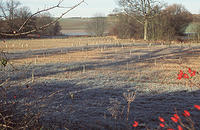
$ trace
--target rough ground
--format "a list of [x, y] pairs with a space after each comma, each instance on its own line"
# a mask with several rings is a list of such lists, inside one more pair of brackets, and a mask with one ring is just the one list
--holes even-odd
[[[144, 125], [153, 129], [159, 126], [158, 116], [162, 116], [176, 129], [176, 125], [170, 121], [170, 117], [175, 113], [175, 107], [180, 115], [184, 110], [190, 111], [193, 120], [196, 124], [196, 128], [200, 130], [200, 111], [195, 110], [193, 107], [194, 104], [200, 104], [200, 91], [198, 87], [194, 86], [192, 88], [187, 84], [185, 80], [177, 81], [177, 73], [186, 66], [190, 66], [198, 70], [200, 65], [198, 61], [194, 63], [189, 60], [199, 60], [200, 53], [200, 46], [170, 46], [154, 44], [150, 47], [146, 44], [139, 44], [107, 44], [65, 48], [44, 49], [29, 51], [19, 51], [6, 54], [10, 60], [15, 60], [45, 55], [48, 56], [56, 54], [68, 54], [83, 51], [87, 52], [99, 49], [100, 57], [91, 58], [87, 61], [82, 60], [69, 62], [42, 63], [32, 64], [16, 65], [15, 69], [10, 65], [2, 69], [0, 77], [2, 82], [9, 78], [7, 85], [13, 88], [9, 91], [10, 101], [15, 94], [16, 96], [16, 102], [25, 103], [25, 108], [30, 108], [31, 112], [36, 113], [40, 113], [39, 123], [48, 128], [67, 129], [128, 129], [126, 128], [134, 129], [130, 126], [134, 120], [140, 121], [140, 125], [139, 129], [144, 129]], [[126, 122], [126, 116], [127, 102], [122, 93], [136, 92], [136, 98], [131, 104], [130, 113], [128, 122]], [[18, 110], [24, 110], [24, 106], [19, 106]], [[198, 78], [193, 81], [198, 81]]]

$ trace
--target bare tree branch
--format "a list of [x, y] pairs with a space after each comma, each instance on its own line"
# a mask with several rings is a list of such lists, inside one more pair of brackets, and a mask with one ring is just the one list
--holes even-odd
[[60, 8], [60, 4], [64, 1], [62, 0], [60, 0], [58, 4], [49, 8], [38, 11], [29, 17], [22, 25], [17, 32], [9, 33], [0, 33], [1, 36], [18, 36], [25, 35], [35, 32], [39, 30], [42, 30], [46, 28], [60, 20], [61, 18], [72, 10], [74, 9], [83, 3], [84, 3], [84, 0], [80, 1], [80, 2], [69, 9], [60, 15], [58, 18], [51, 22], [42, 26], [38, 27], [37, 29], [33, 29], [29, 31], [24, 32], [20, 32], [25, 25], [29, 22], [32, 17], [40, 13], [45, 12], [51, 10], [55, 8]]
[[2, 3], [0, 3], [0, 7], [3, 14], [4, 15], [0, 16], [8, 20], [8, 16], [7, 18], [4, 8], [2, 7]]
[[50, 7], [49, 8], [38, 11], [37, 12], [33, 14], [27, 19], [26, 20], [21, 26], [17, 32], [20, 32], [23, 28], [30, 20], [30, 19], [36, 15], [41, 13], [44, 12], [51, 10], [55, 8], [59, 8], [60, 4], [64, 1], [63, 0], [59, 1], [59, 3], [57, 5]]
[[130, 12], [129, 14], [127, 10], [124, 10], [126, 15], [137, 20], [137, 22], [138, 22], [143, 25], [144, 23], [139, 19], [132, 15], [130, 15]]

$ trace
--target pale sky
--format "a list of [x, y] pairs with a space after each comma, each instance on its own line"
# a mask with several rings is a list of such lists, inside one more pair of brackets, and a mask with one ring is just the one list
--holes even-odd
[[[72, 11], [65, 16], [66, 17], [91, 17], [98, 13], [100, 13], [106, 15], [112, 13], [113, 9], [117, 8], [118, 6], [116, 0], [86, 0], [84, 1], [88, 4], [83, 3], [83, 4]], [[31, 10], [33, 12], [37, 11], [39, 9], [43, 9], [46, 7], [48, 7], [56, 4], [60, 0], [19, 0], [24, 6], [28, 6]], [[190, 13], [196, 13], [194, 14], [200, 13], [200, 0], [162, 0], [162, 1], [167, 3], [170, 4], [176, 3], [184, 5], [188, 11], [192, 12]], [[81, 0], [64, 0], [63, 5], [64, 6], [71, 6], [80, 1]], [[62, 10], [54, 10], [50, 13], [54, 16], [57, 16], [63, 12]]]

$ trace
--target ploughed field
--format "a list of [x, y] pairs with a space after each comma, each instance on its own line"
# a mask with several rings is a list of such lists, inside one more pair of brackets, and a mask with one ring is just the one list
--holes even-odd
[[[193, 108], [193, 104], [200, 104], [200, 89], [185, 79], [178, 80], [177, 75], [180, 69], [187, 73], [189, 67], [199, 72], [200, 66], [200, 46], [197, 44], [173, 44], [169, 45], [158, 43], [149, 44], [144, 42], [132, 40], [120, 40], [113, 37], [95, 38], [89, 38], [48, 39], [22, 40], [7, 40], [5, 43], [1, 42], [1, 49], [6, 51], [6, 56], [9, 60], [9, 64], [5, 68], [1, 66], [0, 83], [8, 79], [6, 83], [9, 87], [8, 92], [10, 99], [16, 95], [16, 102], [26, 105], [20, 106], [16, 106], [17, 111], [23, 113], [27, 107], [31, 113], [39, 113], [39, 123], [46, 128], [71, 129], [120, 129], [131, 128], [132, 123], [136, 120], [140, 123], [138, 128], [142, 129], [146, 126], [156, 129], [159, 125], [158, 117], [161, 116], [165, 118], [167, 122], [176, 128], [176, 125], [170, 121], [170, 117], [175, 113], [175, 108], [180, 114], [184, 110], [190, 111], [196, 128], [200, 128], [199, 119], [200, 121], [200, 112]], [[127, 100], [123, 95], [132, 92], [136, 93], [135, 100], [131, 103], [129, 117], [127, 122]], [[200, 75], [196, 75], [191, 81], [198, 84]]]

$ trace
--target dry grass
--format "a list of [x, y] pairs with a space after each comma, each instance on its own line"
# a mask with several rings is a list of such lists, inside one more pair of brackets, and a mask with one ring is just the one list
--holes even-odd
[[114, 43], [112, 44], [121, 43], [130, 43], [134, 41], [133, 39], [118, 39], [114, 37], [84, 37], [86, 38], [80, 37], [82, 38], [75, 38], [57, 39], [38, 39], [20, 40], [7, 40], [6, 43], [1, 42], [0, 47], [3, 51], [4, 50], [11, 52], [16, 51], [21, 51], [39, 49], [44, 49], [55, 48], [70, 47], [85, 46], [90, 45], [105, 44]]
[[97, 52], [99, 51], [97, 50], [92, 50], [94, 51], [89, 51], [83, 52], [85, 51], [74, 52], [62, 54], [48, 55], [36, 56], [35, 57], [19, 59], [15, 60], [12, 60], [10, 61], [16, 65], [21, 65], [25, 63], [25, 64], [29, 63], [38, 64], [42, 64], [40, 63], [44, 64], [53, 63], [64, 62], [71, 63], [69, 62], [74, 62], [85, 61], [83, 62], [95, 61], [95, 60], [98, 56]]
[[[128, 61], [126, 65], [118, 66], [122, 69], [117, 70], [117, 73], [121, 75], [129, 75], [130, 79], [139, 79], [140, 82], [157, 82], [165, 84], [179, 84], [183, 82], [176, 80], [177, 73], [181, 69], [187, 71], [188, 67], [192, 68], [197, 71], [200, 67], [200, 62], [199, 64], [200, 56], [197, 51], [195, 56], [189, 55], [184, 54], [190, 54], [194, 52], [183, 52], [181, 53], [170, 53], [166, 56], [148, 58], [147, 60], [141, 59], [141, 61], [136, 63], [132, 63], [132, 61]], [[37, 64], [60, 63], [64, 63], [93, 62], [97, 61], [101, 64], [105, 62], [114, 62], [123, 60], [131, 58], [133, 56], [139, 57], [145, 54], [141, 52], [134, 52], [135, 50], [146, 51], [152, 52], [158, 49], [166, 47], [167, 46], [154, 46], [150, 47], [132, 46], [130, 47], [121, 47], [103, 48], [99, 48], [91, 50], [73, 51], [60, 54], [55, 54], [49, 55], [44, 53], [44, 55], [38, 55], [28, 58], [26, 58], [13, 60], [10, 61], [16, 65], [30, 64], [28, 63]], [[26, 40], [11, 40], [6, 42], [7, 48], [10, 51], [16, 51], [34, 49], [47, 49], [52, 48], [73, 47], [77, 47], [82, 46], [102, 44], [125, 43], [131, 43], [135, 41], [131, 39], [120, 40], [113, 37], [108, 37], [102, 38], [100, 37], [94, 38], [79, 38], [57, 39], [48, 39]], [[104, 70], [114, 71], [115, 72], [112, 67], [105, 67]], [[180, 58], [174, 59], [172, 58], [177, 55], [180, 55]], [[99, 70], [101, 72], [103, 68], [95, 68], [95, 70]], [[140, 72], [137, 72], [138, 68], [142, 68]], [[130, 69], [134, 67], [136, 69]], [[194, 80], [199, 80], [198, 78]]]

